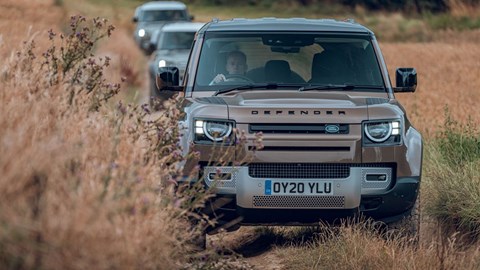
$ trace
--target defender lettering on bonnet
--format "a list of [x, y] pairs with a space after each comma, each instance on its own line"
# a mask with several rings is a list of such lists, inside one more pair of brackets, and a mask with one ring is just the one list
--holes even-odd
[[[292, 110], [261, 110], [263, 111], [257, 110], [252, 110], [250, 115], [322, 115], [320, 114], [327, 115], [333, 115], [333, 111], [329, 110], [328, 111], [312, 110], [300, 110], [296, 111]], [[335, 112], [339, 115], [346, 115], [345, 111], [337, 111]]]

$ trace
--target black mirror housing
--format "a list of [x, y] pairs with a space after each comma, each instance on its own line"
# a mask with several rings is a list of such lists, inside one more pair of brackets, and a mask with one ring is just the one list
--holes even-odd
[[156, 45], [152, 43], [148, 43], [148, 45], [146, 49], [144, 51], [146, 55], [151, 55], [156, 49]]
[[159, 67], [158, 70], [156, 77], [156, 83], [157, 89], [161, 91], [163, 90], [167, 90], [180, 91], [179, 82], [179, 69], [176, 67]]
[[135, 24], [136, 23], [138, 22], [138, 18], [137, 17], [133, 17], [132, 20]]
[[417, 73], [415, 68], [397, 68], [396, 73], [396, 87], [394, 88], [394, 92], [415, 92], [417, 85]]

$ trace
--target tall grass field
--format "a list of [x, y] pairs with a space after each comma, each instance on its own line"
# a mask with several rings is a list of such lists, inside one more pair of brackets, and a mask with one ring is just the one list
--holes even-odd
[[[221, 241], [210, 237], [208, 250], [199, 253], [190, 244], [199, 231], [189, 223], [194, 208], [201, 206], [208, 197], [207, 192], [174, 196], [175, 177], [184, 158], [178, 145], [177, 121], [182, 115], [179, 98], [169, 101], [165, 110], [155, 113], [140, 101], [147, 93], [146, 57], [134, 46], [130, 17], [138, 1], [118, 1], [116, 5], [103, 0], [101, 10], [93, 2], [4, 0], [0, 2], [0, 187], [0, 269], [250, 269], [251, 264], [228, 247], [219, 248]], [[414, 246], [394, 237], [384, 237], [369, 221], [332, 228], [259, 228], [255, 233], [272, 241], [273, 249], [268, 251], [284, 269], [480, 269], [480, 195], [480, 108], [477, 104], [480, 100], [480, 35], [478, 30], [448, 30], [438, 34], [438, 39], [400, 41], [396, 38], [383, 40], [380, 23], [379, 41], [391, 75], [395, 74], [395, 67], [416, 67], [418, 74], [417, 93], [396, 95], [407, 110], [410, 121], [421, 131], [425, 141], [421, 194], [422, 221], [419, 246]], [[207, 6], [191, 10], [198, 20], [216, 17]], [[463, 11], [457, 1], [457, 11], [464, 15], [471, 11]]]

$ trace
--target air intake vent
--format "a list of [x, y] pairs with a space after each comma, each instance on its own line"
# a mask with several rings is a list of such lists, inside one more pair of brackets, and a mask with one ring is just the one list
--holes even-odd
[[253, 163], [249, 165], [249, 176], [256, 178], [279, 178], [302, 179], [343, 179], [349, 177], [350, 173], [350, 164], [344, 164], [346, 163], [339, 164], [317, 163]]
[[266, 146], [256, 149], [258, 148], [254, 146], [250, 146], [247, 148], [251, 151], [294, 151], [315, 152], [348, 152], [350, 151], [350, 147], [325, 147], [303, 146]]
[[253, 196], [253, 206], [256, 207], [288, 208], [344, 208], [345, 204], [345, 198], [342, 196]]
[[252, 133], [261, 132], [267, 134], [349, 134], [349, 124], [249, 124], [249, 132]]
[[248, 167], [249, 176], [255, 178], [269, 178], [292, 179], [342, 179], [350, 177], [350, 167], [384, 168], [392, 168], [392, 171], [395, 171], [395, 164], [383, 163], [250, 163]]

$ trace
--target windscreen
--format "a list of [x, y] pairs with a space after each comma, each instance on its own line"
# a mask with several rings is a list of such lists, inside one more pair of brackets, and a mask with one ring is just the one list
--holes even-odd
[[217, 90], [235, 85], [256, 84], [289, 84], [297, 86], [304, 86], [338, 84], [383, 87], [384, 85], [377, 59], [369, 36], [351, 35], [330, 35], [322, 33], [227, 33], [219, 33], [211, 32], [206, 34], [201, 52], [194, 91], [210, 91]]
[[147, 10], [143, 11], [140, 17], [140, 21], [148, 22], [161, 21], [172, 21], [183, 20], [187, 20], [187, 15], [185, 11], [183, 10]]
[[164, 50], [170, 50], [189, 49], [191, 48], [195, 35], [196, 32], [164, 32], [161, 38], [160, 43], [157, 49]]

